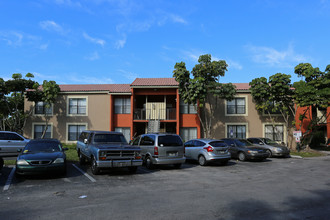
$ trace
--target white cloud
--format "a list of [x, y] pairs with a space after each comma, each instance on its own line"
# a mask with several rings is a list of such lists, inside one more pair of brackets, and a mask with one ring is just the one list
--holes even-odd
[[85, 57], [85, 59], [92, 61], [99, 59], [100, 57], [98, 53], [99, 52], [95, 52]]
[[53, 31], [58, 33], [62, 35], [64, 35], [66, 32], [60, 25], [53, 21], [48, 20], [46, 21], [41, 21], [39, 24], [42, 29], [49, 31]]
[[137, 78], [139, 78], [138, 74], [134, 73], [119, 69], [118, 71], [121, 72], [124, 77], [131, 81], [133, 81]]
[[124, 35], [122, 39], [116, 41], [115, 44], [115, 48], [118, 49], [123, 48], [126, 43], [126, 35]]
[[23, 34], [15, 31], [2, 31], [4, 32], [0, 32], [0, 40], [5, 41], [8, 45], [13, 46], [18, 46], [22, 44], [23, 38], [24, 37]]
[[170, 17], [173, 22], [177, 23], [186, 24], [187, 22], [187, 21], [183, 19], [183, 18], [177, 15], [173, 14], [171, 14]]
[[277, 65], [285, 67], [290, 67], [295, 64], [301, 62], [306, 61], [307, 59], [304, 55], [298, 54], [294, 51], [293, 46], [290, 44], [286, 50], [280, 51], [270, 47], [262, 47], [250, 45], [246, 46], [246, 47], [251, 54], [251, 57], [254, 62], [268, 65], [273, 66]]
[[[106, 78], [86, 76], [80, 76], [82, 75], [77, 76], [74, 74], [67, 74], [69, 75], [68, 80], [68, 82], [64, 82], [64, 83], [75, 84], [114, 84], [114, 81], [110, 78]], [[93, 75], [97, 75], [95, 74], [90, 74]]]
[[44, 50], [46, 50], [48, 48], [48, 44], [43, 44], [39, 46], [39, 49]]
[[84, 31], [83, 36], [84, 38], [89, 41], [93, 43], [100, 44], [98, 45], [104, 46], [106, 42], [105, 40], [94, 38], [90, 36], [86, 33]]

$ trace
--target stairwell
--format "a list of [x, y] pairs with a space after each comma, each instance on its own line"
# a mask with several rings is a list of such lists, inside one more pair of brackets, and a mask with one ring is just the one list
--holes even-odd
[[160, 131], [160, 120], [159, 120], [155, 119], [157, 120], [149, 120], [148, 123], [148, 128], [147, 132], [150, 133], [156, 133]]

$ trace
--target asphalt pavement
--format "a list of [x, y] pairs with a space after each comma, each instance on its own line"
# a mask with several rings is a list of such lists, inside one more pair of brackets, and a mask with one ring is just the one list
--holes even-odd
[[119, 169], [105, 172], [96, 176], [92, 175], [89, 167], [76, 164], [68, 164], [68, 171], [67, 176], [39, 176], [23, 178], [12, 177], [11, 181], [7, 180], [15, 167], [4, 167], [0, 174], [0, 220], [13, 219], [128, 219], [289, 219], [330, 219], [330, 156], [304, 159], [288, 158], [271, 158], [263, 162], [250, 162], [230, 161], [227, 166], [213, 165], [202, 167], [192, 161], [183, 165], [181, 169], [176, 169], [171, 166], [163, 166], [150, 171], [140, 166], [136, 174], [131, 174], [125, 169]]

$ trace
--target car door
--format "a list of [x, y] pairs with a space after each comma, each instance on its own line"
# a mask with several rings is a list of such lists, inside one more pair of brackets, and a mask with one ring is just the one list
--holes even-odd
[[193, 159], [198, 160], [198, 155], [199, 157], [200, 153], [203, 149], [206, 144], [203, 142], [199, 140], [195, 140], [194, 145], [194, 150], [193, 148], [192, 155]]
[[9, 133], [4, 132], [2, 133], [1, 134], [1, 141], [0, 152], [2, 156], [14, 156], [18, 155], [18, 150], [24, 148], [27, 142], [25, 139], [17, 134], [8, 132]]
[[229, 144], [229, 150], [231, 154], [232, 158], [236, 158], [238, 153], [238, 149], [234, 141], [229, 139], [222, 139], [228, 146]]
[[141, 138], [140, 145], [139, 145], [141, 149], [141, 154], [144, 155], [151, 154], [149, 155], [154, 156], [155, 139], [155, 135], [143, 135]]
[[194, 140], [191, 140], [189, 141], [184, 144], [185, 150], [185, 155], [187, 159], [193, 159], [192, 156], [192, 152], [194, 148]]

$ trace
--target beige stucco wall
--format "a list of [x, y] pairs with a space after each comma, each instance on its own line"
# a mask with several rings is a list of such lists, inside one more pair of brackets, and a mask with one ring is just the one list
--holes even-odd
[[[213, 132], [213, 137], [218, 139], [227, 137], [226, 131], [227, 133], [227, 125], [231, 124], [236, 125], [234, 124], [246, 125], [247, 133], [247, 137], [264, 137], [264, 130], [265, 124], [273, 124], [268, 116], [257, 111], [251, 95], [249, 92], [240, 92], [235, 95], [238, 97], [245, 97], [247, 101], [246, 100], [247, 105], [246, 114], [242, 116], [243, 115], [226, 115], [226, 100], [217, 100], [217, 109], [212, 116]], [[286, 129], [287, 129], [284, 121], [283, 117], [279, 115], [280, 116], [274, 116], [275, 124], [282, 124], [284, 128], [284, 141], [287, 142], [287, 141], [291, 142], [291, 138], [288, 139]], [[206, 113], [209, 114], [209, 105], [206, 105]], [[214, 98], [212, 101], [215, 102]]]
[[[96, 130], [110, 130], [110, 94], [92, 94], [88, 93], [82, 94], [60, 94], [56, 102], [53, 106], [53, 116], [48, 116], [49, 122], [52, 126], [52, 137], [58, 139], [63, 142], [67, 142], [67, 127], [68, 123], [73, 124], [86, 124], [87, 129]], [[87, 98], [87, 115], [81, 116], [72, 116], [68, 115], [68, 97], [73, 98]], [[27, 121], [24, 131], [24, 135], [29, 138], [33, 138], [33, 125], [37, 123], [44, 124], [46, 120], [45, 116], [34, 115], [32, 112], [32, 115]], [[25, 111], [28, 112], [34, 108], [34, 103], [25, 100]]]

